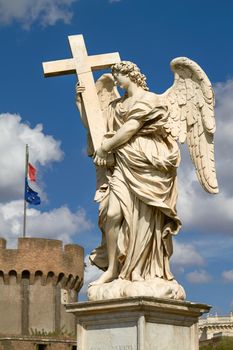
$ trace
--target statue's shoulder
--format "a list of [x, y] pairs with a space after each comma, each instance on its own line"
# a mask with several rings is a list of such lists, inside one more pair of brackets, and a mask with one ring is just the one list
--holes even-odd
[[149, 100], [156, 106], [163, 106], [167, 105], [168, 101], [168, 99], [166, 95], [162, 94], [158, 94], [151, 92], [146, 91], [148, 92], [146, 92], [147, 96], [148, 100]]
[[153, 104], [153, 105], [158, 104], [160, 104], [160, 95], [157, 94], [153, 92], [147, 91], [145, 91], [142, 96], [142, 100], [146, 102], [147, 101]]

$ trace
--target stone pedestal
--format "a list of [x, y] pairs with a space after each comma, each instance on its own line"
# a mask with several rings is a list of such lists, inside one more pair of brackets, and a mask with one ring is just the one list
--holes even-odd
[[77, 350], [199, 350], [198, 337], [198, 318], [204, 313], [209, 311], [210, 306], [188, 302], [154, 298], [148, 297], [133, 297], [131, 298], [125, 298], [90, 302], [75, 303], [67, 305], [67, 312], [71, 312], [76, 315], [77, 323]]

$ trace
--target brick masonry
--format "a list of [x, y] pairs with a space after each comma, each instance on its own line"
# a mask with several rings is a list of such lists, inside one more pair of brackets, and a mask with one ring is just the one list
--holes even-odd
[[[65, 313], [65, 306], [61, 304], [61, 291], [65, 289], [70, 294], [69, 302], [77, 301], [77, 295], [83, 284], [84, 264], [84, 252], [81, 246], [73, 244], [68, 244], [63, 247], [62, 241], [38, 238], [18, 238], [18, 249], [6, 249], [6, 239], [0, 238], [0, 346], [0, 350], [4, 349], [24, 349], [25, 344], [28, 343], [28, 349], [36, 349], [36, 343], [31, 344], [29, 340], [25, 341], [13, 338], [17, 336], [30, 337], [31, 334], [37, 334], [42, 331], [45, 334], [59, 334], [59, 332], [64, 332], [70, 336], [75, 336], [75, 320], [74, 315]], [[50, 344], [46, 343], [50, 349], [72, 349], [72, 343], [63, 342], [57, 341]]]

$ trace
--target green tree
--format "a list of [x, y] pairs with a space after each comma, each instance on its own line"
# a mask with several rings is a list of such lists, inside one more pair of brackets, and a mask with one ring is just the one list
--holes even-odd
[[213, 342], [210, 344], [206, 345], [202, 345], [200, 346], [200, 350], [233, 350], [233, 337], [224, 337], [219, 340], [216, 339], [216, 342], [214, 339]]

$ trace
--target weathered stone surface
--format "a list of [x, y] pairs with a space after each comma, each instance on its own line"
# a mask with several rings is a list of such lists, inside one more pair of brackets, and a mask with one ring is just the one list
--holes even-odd
[[78, 331], [77, 338], [78, 350], [153, 350], [157, 349], [162, 350], [198, 350], [198, 317], [204, 313], [209, 311], [210, 307], [206, 305], [188, 302], [171, 300], [141, 297], [126, 298], [102, 301], [79, 303], [75, 303], [67, 305], [67, 311], [74, 313], [77, 318]]
[[[41, 337], [28, 336], [20, 337], [15, 336], [9, 337], [5, 337], [0, 335], [0, 350], [33, 350], [42, 349], [42, 346], [44, 346], [43, 350], [44, 349], [55, 350], [76, 350], [76, 345], [74, 339], [63, 339]], [[39, 345], [41, 346], [39, 349]]]
[[4, 239], [0, 239], [0, 334], [8, 335], [28, 335], [34, 332], [42, 331], [59, 333], [61, 329], [69, 333], [75, 333], [75, 327], [74, 316], [66, 313], [61, 301], [62, 290], [66, 289], [70, 302], [77, 300], [77, 294], [82, 285], [84, 266], [83, 248], [77, 245], [66, 245], [63, 250], [62, 242], [58, 240], [54, 240], [38, 238], [20, 238], [18, 242], [18, 249], [6, 249], [6, 243]]
[[228, 336], [233, 337], [233, 312], [231, 312], [229, 316], [220, 316], [216, 315], [214, 316], [208, 315], [207, 318], [201, 319], [199, 321], [199, 335], [200, 341], [206, 341], [214, 338], [217, 336]]
[[30, 271], [30, 284], [33, 284], [36, 278], [35, 273], [38, 272], [42, 272], [43, 278], [42, 277], [44, 284], [49, 277], [54, 280], [58, 278], [62, 279], [61, 273], [68, 279], [71, 274], [73, 277], [73, 281], [78, 275], [79, 283], [83, 278], [84, 265], [83, 256], [83, 248], [78, 245], [70, 245], [72, 244], [65, 245], [63, 250], [62, 241], [49, 239], [37, 238], [18, 238], [18, 249], [5, 249], [4, 239], [0, 241], [0, 270], [4, 275], [4, 281], [7, 283], [9, 271], [17, 271], [17, 282], [20, 278], [23, 271]]

